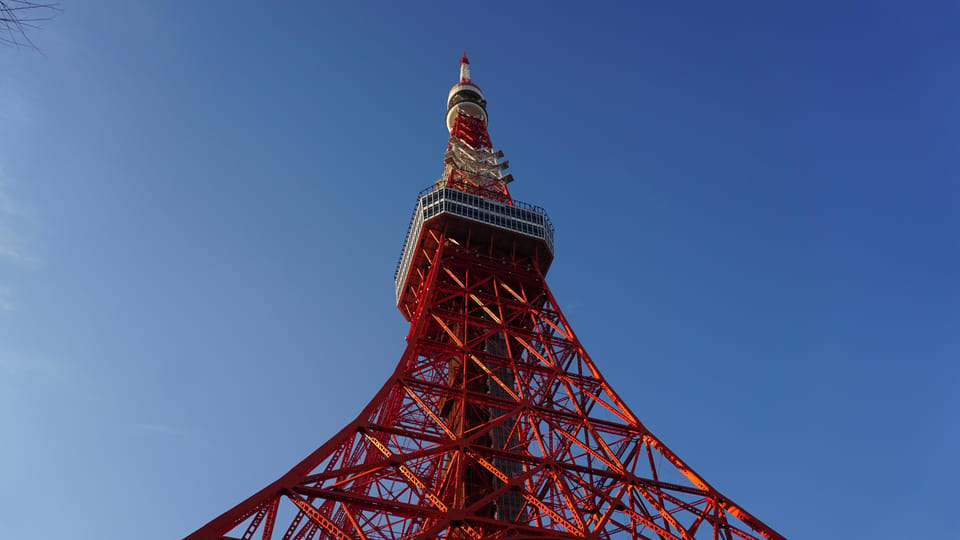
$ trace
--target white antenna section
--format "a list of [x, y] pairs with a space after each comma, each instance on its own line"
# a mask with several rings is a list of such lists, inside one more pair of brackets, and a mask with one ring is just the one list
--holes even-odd
[[445, 179], [451, 178], [452, 173], [457, 172], [470, 179], [471, 183], [481, 187], [488, 187], [498, 184], [506, 184], [513, 180], [512, 175], [502, 172], [509, 167], [509, 161], [499, 159], [503, 157], [503, 151], [484, 148], [475, 149], [467, 143], [455, 137], [450, 137], [450, 145], [444, 156], [445, 168], [441, 182]]

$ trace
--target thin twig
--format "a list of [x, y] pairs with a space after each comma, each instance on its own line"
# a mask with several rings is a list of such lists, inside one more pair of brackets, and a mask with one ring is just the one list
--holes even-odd
[[34, 30], [40, 27], [35, 23], [50, 20], [61, 11], [57, 2], [39, 2], [31, 0], [0, 0], [0, 44], [19, 47], [38, 49], [28, 35], [28, 30]]

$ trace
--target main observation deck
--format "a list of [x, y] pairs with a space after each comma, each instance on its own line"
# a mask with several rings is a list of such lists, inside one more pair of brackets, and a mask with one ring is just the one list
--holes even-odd
[[400, 304], [411, 267], [414, 261], [424, 224], [431, 220], [445, 215], [460, 218], [527, 237], [535, 243], [542, 243], [547, 249], [547, 266], [554, 255], [554, 228], [545, 211], [540, 207], [516, 201], [511, 204], [503, 203], [453, 188], [432, 186], [420, 192], [395, 275], [395, 291], [398, 304]]

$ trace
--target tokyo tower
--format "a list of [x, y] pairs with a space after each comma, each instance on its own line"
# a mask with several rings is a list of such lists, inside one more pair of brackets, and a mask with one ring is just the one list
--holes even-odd
[[513, 180], [502, 152], [493, 149], [488, 133], [485, 95], [472, 79], [466, 55], [460, 60], [460, 78], [448, 94], [446, 124], [450, 134], [441, 178], [419, 195], [395, 277], [396, 305], [411, 324], [406, 348], [395, 371], [358, 417], [279, 479], [186, 537], [190, 540], [224, 539], [343, 540], [460, 539], [781, 539], [785, 538], [715, 489], [646, 428], [609, 385], [578, 340], [543, 279], [553, 261], [554, 229], [543, 209], [512, 199], [507, 186]]

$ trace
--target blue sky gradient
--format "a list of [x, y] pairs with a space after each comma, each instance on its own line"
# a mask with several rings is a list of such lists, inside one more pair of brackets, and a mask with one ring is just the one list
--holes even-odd
[[370, 3], [161, 2], [94, 0], [63, 4], [64, 12], [31, 35], [43, 53], [0, 47], [0, 487], [0, 538], [180, 538], [276, 478], [355, 417], [387, 377], [402, 354], [407, 325], [393, 304], [392, 277], [417, 192], [440, 176], [445, 145], [444, 102], [464, 48], [489, 101], [491, 138], [511, 162], [513, 197], [547, 208], [557, 229], [557, 258], [547, 279], [576, 332], [607, 378], [648, 427], [715, 486], [789, 538], [948, 538], [956, 535], [955, 487], [960, 479], [960, 331], [960, 92], [958, 6], [950, 2], [673, 5], [549, 3], [418, 4]]

